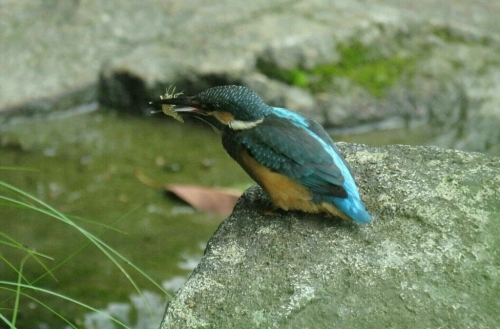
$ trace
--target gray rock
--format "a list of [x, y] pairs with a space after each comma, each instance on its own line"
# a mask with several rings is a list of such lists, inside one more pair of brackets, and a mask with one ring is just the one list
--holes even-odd
[[304, 89], [291, 86], [281, 82], [271, 79], [260, 73], [246, 75], [241, 81], [245, 85], [255, 90], [265, 101], [268, 104], [279, 107], [283, 107], [297, 111], [318, 122], [325, 122], [324, 113], [316, 109], [317, 105], [315, 99], [310, 92]]
[[[442, 125], [444, 133], [436, 138], [435, 144], [446, 147], [467, 150], [472, 150], [496, 154], [500, 154], [500, 70], [489, 70], [480, 79], [468, 77], [464, 77], [464, 85], [461, 89], [455, 105], [455, 111], [449, 113], [446, 125]], [[443, 111], [432, 111], [443, 115]]]
[[385, 104], [379, 104], [378, 100], [371, 96], [367, 90], [355, 84], [348, 78], [335, 78], [333, 82], [334, 86], [330, 92], [324, 92], [317, 95], [318, 104], [318, 108], [322, 110], [326, 117], [322, 124], [328, 127], [354, 127], [364, 123], [381, 121], [397, 114], [395, 113], [389, 113], [388, 108]]
[[366, 205], [375, 218], [373, 223], [363, 226], [330, 217], [289, 212], [265, 216], [261, 211], [270, 205], [261, 188], [255, 187], [248, 190], [239, 201], [233, 214], [222, 223], [208, 244], [204, 257], [187, 282], [168, 305], [161, 328], [438, 328], [495, 328], [500, 321], [498, 302], [500, 295], [500, 255], [499, 251], [500, 217], [500, 158], [478, 154], [427, 147], [392, 146], [377, 148], [341, 143], [339, 147], [353, 167]]
[[[234, 2], [206, 1], [202, 5], [186, 2], [171, 4], [131, 1], [117, 5], [108, 2], [46, 1], [27, 0], [7, 3], [0, 21], [0, 42], [4, 45], [0, 59], [0, 112], [10, 112], [16, 115], [62, 109], [99, 101], [105, 105], [138, 113], [147, 112], [147, 100], [158, 98], [170, 84], [191, 94], [211, 86], [230, 83], [257, 84], [254, 77], [266, 73], [269, 89], [263, 92], [266, 103], [295, 109], [330, 127], [354, 127], [364, 124], [379, 127], [381, 121], [398, 118], [392, 122], [428, 121], [438, 136], [433, 143], [441, 146], [495, 153], [500, 145], [499, 125], [500, 27], [500, 8], [496, 0], [484, 1], [479, 5], [465, 0], [455, 1], [451, 9], [448, 1], [422, 1], [417, 5], [407, 1], [393, 0], [364, 2], [319, 0]], [[314, 69], [323, 64], [347, 66], [345, 71], [319, 79]], [[355, 45], [361, 46], [360, 64], [372, 61], [373, 66], [358, 74], [348, 71], [356, 61]], [[289, 71], [299, 73], [299, 83], [294, 84]], [[266, 71], [260, 63], [266, 63], [271, 68]], [[308, 85], [309, 91], [296, 87]], [[400, 58], [405, 64], [396, 65]]]

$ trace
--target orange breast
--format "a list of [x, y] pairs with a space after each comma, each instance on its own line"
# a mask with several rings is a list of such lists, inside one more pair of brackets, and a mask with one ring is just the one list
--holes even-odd
[[273, 203], [278, 207], [285, 210], [297, 210], [312, 213], [326, 212], [345, 219], [349, 218], [341, 212], [332, 204], [324, 202], [319, 204], [312, 203], [312, 196], [310, 190], [295, 180], [280, 174], [273, 172], [259, 163], [244, 150], [239, 156], [237, 160], [242, 167], [269, 195]]

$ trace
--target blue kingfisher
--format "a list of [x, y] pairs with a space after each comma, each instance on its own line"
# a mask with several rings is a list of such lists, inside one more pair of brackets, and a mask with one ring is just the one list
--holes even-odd
[[170, 98], [163, 98], [150, 104], [164, 104], [175, 105], [175, 113], [189, 113], [198, 117], [220, 130], [222, 134], [222, 144], [227, 152], [268, 194], [274, 205], [285, 210], [297, 210], [309, 213], [327, 213], [346, 219], [351, 219], [364, 225], [372, 220], [362, 202], [350, 167], [335, 146], [331, 138], [319, 124], [295, 112], [282, 108], [269, 106], [252, 90], [244, 86], [228, 85], [210, 88], [194, 96]]

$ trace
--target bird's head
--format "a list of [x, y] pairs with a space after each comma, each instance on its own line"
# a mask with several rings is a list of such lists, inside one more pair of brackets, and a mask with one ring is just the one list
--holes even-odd
[[166, 104], [178, 106], [173, 110], [178, 113], [186, 113], [201, 117], [206, 121], [213, 124], [220, 129], [226, 126], [234, 130], [242, 130], [251, 128], [262, 122], [264, 118], [270, 111], [270, 107], [263, 102], [256, 92], [244, 86], [229, 85], [210, 88], [194, 96], [181, 97], [164, 99], [152, 102], [152, 104]]

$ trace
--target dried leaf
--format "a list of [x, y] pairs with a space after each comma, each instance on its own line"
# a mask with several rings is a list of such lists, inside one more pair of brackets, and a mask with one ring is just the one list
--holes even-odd
[[197, 210], [212, 213], [219, 214], [225, 216], [229, 216], [242, 193], [240, 190], [227, 188], [214, 188], [195, 185], [173, 184], [165, 185], [155, 182], [140, 171], [136, 169], [135, 171], [135, 175], [139, 181], [148, 186], [154, 188], [163, 188], [174, 194], [179, 198], [187, 203]]
[[213, 188], [193, 185], [171, 184], [166, 186], [167, 191], [171, 192], [196, 209], [202, 211], [219, 214], [225, 216], [229, 216], [242, 193], [241, 191], [235, 189], [223, 188]]

